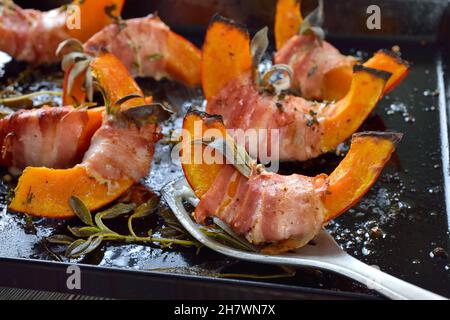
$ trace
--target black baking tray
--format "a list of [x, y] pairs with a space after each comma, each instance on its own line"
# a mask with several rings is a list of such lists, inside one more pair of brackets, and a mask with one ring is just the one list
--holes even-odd
[[[351, 0], [347, 1], [325, 1], [326, 27], [331, 42], [344, 52], [366, 57], [378, 49], [399, 45], [403, 58], [412, 62], [411, 72], [404, 82], [381, 101], [361, 130], [397, 130], [405, 134], [397, 151], [376, 184], [360, 203], [327, 227], [336, 239], [350, 254], [395, 276], [450, 298], [450, 264], [448, 257], [432, 258], [430, 254], [437, 246], [449, 253], [449, 203], [448, 110], [450, 91], [450, 57], [447, 45], [450, 34], [450, 9], [447, 1], [406, 0], [378, 1]], [[214, 273], [254, 273], [266, 275], [278, 272], [277, 268], [237, 261], [218, 255], [204, 248], [198, 253], [193, 249], [162, 249], [158, 247], [129, 244], [108, 244], [82, 260], [56, 262], [45, 248], [43, 237], [65, 229], [66, 225], [75, 223], [42, 219], [33, 219], [34, 230], [30, 230], [25, 217], [7, 211], [4, 204], [9, 187], [1, 183], [0, 244], [0, 286], [27, 288], [118, 298], [189, 299], [377, 299], [382, 297], [362, 286], [338, 275], [319, 270], [299, 269], [294, 277], [265, 280], [225, 279], [216, 277]], [[148, 1], [128, 0], [123, 13], [125, 18], [139, 16], [156, 11], [175, 30], [201, 46], [206, 26], [213, 13], [218, 12], [247, 24], [252, 32], [265, 25], [273, 27], [274, 1], [234, 0], [205, 1], [183, 0]], [[159, 83], [146, 79], [138, 80], [147, 93], [152, 93], [157, 99], [166, 100], [178, 108], [178, 120], [165, 125], [165, 131], [179, 125], [183, 112], [193, 104], [202, 104], [198, 90], [187, 90], [179, 85], [166, 81]], [[169, 163], [169, 146], [159, 144], [151, 172], [144, 182], [157, 193], [165, 183], [182, 175], [179, 166]], [[311, 174], [331, 171], [341, 158], [332, 153], [310, 162], [284, 164], [281, 171]], [[51, 87], [60, 88], [60, 82], [47, 82], [47, 74], [57, 75], [58, 67], [45, 67], [36, 71], [22, 89], [28, 91]], [[382, 30], [371, 31], [365, 28], [366, 7], [371, 4], [379, 4], [382, 14]], [[82, 273], [82, 288], [75, 292], [66, 288], [68, 263], [78, 263]], [[4, 74], [0, 80], [0, 91], [27, 66], [12, 60], [2, 68]], [[380, 238], [370, 238], [366, 244], [365, 234], [374, 226], [380, 226], [384, 235]], [[41, 1], [38, 8], [47, 9], [65, 1]], [[312, 9], [316, 2], [304, 0], [304, 12]], [[38, 5], [33, 1], [16, 1], [21, 5], [30, 7]], [[151, 219], [142, 223], [155, 224]]]

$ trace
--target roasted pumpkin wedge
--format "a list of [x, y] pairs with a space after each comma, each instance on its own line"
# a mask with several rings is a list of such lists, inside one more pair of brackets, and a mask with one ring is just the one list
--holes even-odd
[[[275, 21], [275, 31], [276, 47], [278, 51], [282, 50], [289, 40], [295, 41], [304, 36], [300, 35], [300, 28], [303, 21], [301, 11], [301, 1], [293, 0], [278, 0]], [[385, 87], [383, 94], [387, 93], [396, 87], [407, 76], [409, 69], [409, 63], [403, 60], [394, 52], [387, 50], [379, 50], [367, 61], [363, 65], [366, 67], [385, 71], [391, 73], [392, 75]], [[337, 67], [330, 70], [324, 74], [323, 87], [323, 95], [322, 99], [328, 101], [335, 101], [339, 100], [346, 95], [351, 86], [353, 73], [351, 64], [347, 63], [343, 65], [336, 63]], [[304, 41], [304, 46], [295, 46], [292, 48], [302, 52], [310, 50], [311, 43]], [[297, 52], [291, 52], [285, 56], [294, 62]], [[322, 51], [327, 50], [335, 50], [329, 43], [326, 49], [322, 44]], [[276, 56], [275, 61], [281, 63]], [[283, 58], [283, 63], [287, 63]], [[294, 79], [296, 76], [294, 69]], [[321, 44], [316, 43], [317, 47]], [[346, 58], [342, 55], [342, 59]]]
[[80, 10], [80, 28], [68, 29], [70, 36], [84, 42], [107, 25], [116, 21], [117, 21], [120, 16], [125, 0], [76, 0], [71, 3], [78, 6]]
[[[106, 181], [101, 181], [87, 172], [86, 167], [78, 165], [69, 169], [55, 169], [40, 167], [27, 167], [20, 178], [10, 205], [10, 209], [34, 216], [57, 218], [68, 218], [74, 215], [69, 203], [70, 196], [75, 195], [84, 202], [90, 210], [95, 210], [115, 200], [135, 183], [131, 178], [123, 178]], [[121, 107], [126, 108], [147, 104], [141, 90], [118, 59], [110, 54], [103, 54], [91, 61], [92, 71], [96, 79], [102, 87], [107, 99], [114, 104], [119, 98], [122, 93], [124, 96], [132, 94], [139, 96], [128, 100]]]
[[277, 50], [281, 48], [288, 40], [299, 33], [300, 29], [303, 19], [300, 8], [301, 6], [301, 0], [278, 0], [276, 6], [275, 26], [274, 27], [276, 47]]
[[340, 143], [353, 134], [361, 125], [375, 107], [377, 103], [382, 96], [386, 83], [390, 77], [390, 74], [380, 70], [372, 69], [359, 65], [355, 65], [353, 69], [353, 74], [350, 89], [344, 97], [335, 103], [330, 104], [324, 113], [322, 122], [323, 128], [323, 133], [321, 137], [321, 151], [326, 152], [332, 150]]
[[249, 35], [245, 27], [239, 25], [232, 21], [217, 15], [212, 18], [203, 46], [202, 69], [202, 83], [204, 94], [207, 99], [216, 95], [228, 83], [245, 72], [252, 68], [252, 59], [250, 49], [250, 40]]

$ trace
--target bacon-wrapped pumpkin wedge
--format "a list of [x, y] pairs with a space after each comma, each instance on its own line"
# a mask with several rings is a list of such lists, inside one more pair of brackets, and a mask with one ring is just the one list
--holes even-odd
[[[124, 0], [75, 0], [71, 3], [80, 10], [68, 11], [66, 6], [44, 12], [32, 9], [23, 9], [9, 0], [0, 0], [0, 50], [5, 51], [16, 59], [35, 64], [53, 63], [58, 61], [55, 51], [59, 43], [70, 38], [76, 38], [83, 42], [107, 25], [114, 21], [120, 14]], [[74, 25], [74, 29], [68, 29], [67, 22]], [[79, 22], [79, 27], [74, 24]]]
[[65, 168], [73, 166], [80, 161], [88, 148], [93, 134], [100, 127], [104, 108], [76, 109], [70, 106], [64, 107], [51, 107], [45, 106], [41, 108], [17, 111], [0, 120], [0, 144], [1, 148], [0, 165], [22, 169], [28, 166], [42, 166], [52, 168]]
[[[355, 134], [352, 139], [351, 147], [346, 156], [330, 176], [323, 174], [313, 177], [295, 174], [287, 176], [269, 172], [245, 155], [235, 156], [234, 159], [248, 159], [241, 162], [234, 160], [233, 164], [226, 164], [222, 156], [222, 161], [211, 161], [218, 158], [217, 154], [208, 149], [213, 148], [209, 141], [221, 142], [233, 140], [227, 134], [220, 117], [192, 110], [185, 117], [183, 126], [184, 130], [182, 149], [182, 165], [187, 180], [200, 201], [195, 210], [194, 216], [197, 222], [203, 223], [207, 217], [215, 216], [228, 224], [237, 233], [244, 236], [253, 244], [271, 244], [264, 251], [268, 253], [278, 253], [298, 248], [311, 241], [325, 223], [341, 214], [353, 205], [366, 193], [376, 180], [395, 149], [395, 144], [401, 139], [401, 134], [369, 132]], [[230, 150], [237, 150], [237, 154], [246, 152], [235, 146]], [[224, 154], [223, 148], [219, 154]]]
[[[275, 64], [285, 64], [291, 66], [293, 73], [293, 86], [301, 92], [302, 97], [309, 99], [333, 101], [338, 100], [345, 96], [351, 86], [352, 76], [352, 68], [357, 62], [356, 58], [343, 55], [331, 44], [321, 39], [308, 28], [302, 28], [303, 19], [301, 18], [300, 7], [301, 0], [278, 0], [275, 21], [275, 35], [277, 50], [274, 59]], [[384, 93], [389, 92], [405, 78], [409, 69], [409, 64], [393, 52], [386, 50], [379, 50], [364, 66], [386, 71], [392, 74], [384, 89]]]
[[222, 115], [227, 129], [265, 129], [266, 136], [258, 141], [260, 150], [267, 150], [270, 156], [272, 147], [270, 137], [279, 134], [279, 157], [280, 161], [296, 160], [301, 161], [316, 157], [333, 149], [355, 132], [374, 108], [381, 97], [390, 73], [357, 65], [353, 66], [352, 82], [347, 94], [338, 101], [330, 103], [320, 103], [289, 94], [283, 91], [279, 92], [257, 82], [252, 67], [252, 61], [248, 34], [244, 29], [221, 17], [215, 17], [208, 30], [203, 51], [202, 73], [203, 89], [207, 100], [206, 113]]
[[104, 50], [116, 55], [134, 76], [152, 77], [158, 80], [166, 78], [178, 81], [189, 86], [199, 85], [201, 80], [200, 72], [201, 54], [200, 50], [194, 45], [179, 35], [171, 31], [169, 27], [161, 21], [159, 17], [154, 15], [150, 15], [146, 17], [125, 20], [118, 24], [112, 24], [106, 27], [91, 38], [84, 44], [84, 48], [87, 53], [96, 54]]
[[145, 99], [142, 92], [117, 58], [110, 54], [102, 54], [90, 62], [95, 77], [102, 88], [107, 104], [102, 123], [100, 127], [93, 136], [89, 147], [80, 164], [68, 169], [57, 169], [42, 167], [27, 167], [20, 178], [10, 205], [12, 210], [35, 216], [59, 218], [68, 218], [74, 216], [68, 201], [71, 196], [76, 196], [82, 200], [90, 210], [98, 209], [116, 199], [148, 173], [154, 150], [154, 144], [160, 137], [160, 130], [157, 122], [161, 117], [161, 108], [155, 105], [146, 105]]

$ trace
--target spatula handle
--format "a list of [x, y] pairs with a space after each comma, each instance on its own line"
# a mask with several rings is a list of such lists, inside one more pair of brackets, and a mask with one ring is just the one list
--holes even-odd
[[445, 300], [446, 298], [399, 279], [379, 270], [378, 268], [370, 266], [354, 258], [347, 254], [335, 258], [332, 262], [337, 267], [335, 271], [351, 278], [365, 285], [370, 289], [374, 290], [389, 298], [397, 300]]

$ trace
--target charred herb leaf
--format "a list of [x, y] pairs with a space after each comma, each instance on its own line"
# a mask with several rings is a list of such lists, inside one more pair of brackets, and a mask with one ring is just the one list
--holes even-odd
[[264, 28], [257, 32], [251, 41], [250, 47], [252, 58], [253, 68], [253, 72], [254, 80], [256, 85], [260, 85], [260, 81], [261, 81], [259, 72], [258, 67], [261, 62], [264, 55], [269, 45], [268, 36], [268, 27], [264, 27]]
[[324, 5], [323, 0], [318, 0], [318, 7], [309, 14], [304, 20], [300, 28], [300, 34], [307, 35], [311, 34], [315, 36], [321, 46], [325, 38], [325, 33], [322, 27], [324, 19]]
[[87, 225], [92, 226], [94, 226], [91, 213], [87, 207], [82, 201], [82, 200], [74, 196], [72, 196], [69, 201], [71, 207], [74, 212], [81, 221]]

